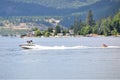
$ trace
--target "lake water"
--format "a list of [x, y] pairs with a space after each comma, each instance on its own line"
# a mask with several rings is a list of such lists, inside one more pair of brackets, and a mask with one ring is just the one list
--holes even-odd
[[[120, 49], [119, 47], [115, 48], [116, 47], [108, 48], [100, 48], [101, 44], [105, 43], [109, 45], [110, 46], [120, 46], [120, 37], [84, 37], [76, 38], [72, 37], [64, 38], [24, 38], [6, 37], [0, 37], [0, 79], [120, 79]], [[49, 46], [54, 48], [54, 46], [62, 47], [64, 47], [87, 46], [91, 48], [82, 47], [84, 48], [72, 49], [52, 49], [40, 50], [42, 49], [25, 50], [19, 47], [19, 45], [26, 42], [28, 40], [33, 40], [36, 44], [44, 46]]]

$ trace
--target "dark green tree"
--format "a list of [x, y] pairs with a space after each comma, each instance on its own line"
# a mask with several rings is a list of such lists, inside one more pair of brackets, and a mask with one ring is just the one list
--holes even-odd
[[61, 29], [59, 25], [58, 24], [55, 28], [55, 35], [57, 35], [57, 33], [61, 33]]
[[63, 29], [62, 33], [64, 34], [62, 35], [67, 35], [65, 34], [70, 32], [67, 30], [67, 29]]
[[48, 32], [52, 32], [51, 33], [53, 32], [53, 27], [48, 27]]
[[107, 19], [102, 19], [102, 21], [100, 27], [101, 34], [106, 36], [110, 35], [110, 30], [109, 26], [108, 21]]
[[114, 28], [115, 29], [111, 31], [111, 34], [117, 36], [119, 34], [117, 30]]
[[77, 33], [79, 29], [79, 22], [78, 17], [76, 17], [74, 23], [73, 27], [75, 35], [76, 33], [77, 35]]
[[50, 36], [50, 33], [49, 32], [45, 32], [45, 35], [43, 36], [48, 37]]
[[93, 26], [95, 27], [92, 27], [92, 33], [95, 34], [99, 34], [99, 22], [95, 22], [97, 23]]
[[90, 26], [85, 26], [83, 27], [82, 28], [80, 34], [85, 35], [90, 34], [92, 30]]
[[36, 27], [32, 28], [32, 31], [37, 31], [38, 29], [39, 28]]
[[78, 17], [76, 17], [74, 23], [74, 25], [72, 26], [75, 34], [79, 35], [81, 29], [83, 25], [82, 21], [80, 21], [82, 20], [78, 18]]
[[113, 21], [113, 26], [118, 32], [119, 34], [120, 32], [120, 11], [114, 16]]
[[89, 10], [87, 16], [86, 20], [86, 24], [90, 26], [94, 26], [95, 22], [93, 19], [93, 15], [92, 10]]
[[42, 35], [40, 30], [39, 29], [35, 31], [35, 36], [41, 36]]

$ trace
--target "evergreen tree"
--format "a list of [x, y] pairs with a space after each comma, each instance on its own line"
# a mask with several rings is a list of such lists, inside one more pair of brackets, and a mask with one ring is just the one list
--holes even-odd
[[79, 29], [79, 21], [78, 17], [76, 17], [74, 23], [73, 27], [75, 35], [76, 33], [77, 35], [77, 33]]
[[109, 24], [107, 19], [102, 19], [102, 22], [100, 26], [101, 34], [105, 35], [106, 36], [110, 35], [110, 31]]
[[45, 32], [44, 36], [47, 37], [51, 36], [50, 35], [50, 33], [49, 32]]
[[61, 33], [61, 29], [59, 25], [58, 24], [55, 28], [55, 35], [57, 35], [57, 33]]
[[72, 26], [74, 30], [75, 35], [76, 34], [79, 34], [81, 29], [83, 25], [82, 21], [81, 20], [80, 18], [79, 20], [77, 16], [74, 22], [74, 25]]
[[81, 33], [82, 35], [86, 35], [91, 33], [91, 31], [92, 31], [90, 26], [84, 26], [83, 28], [82, 26]]
[[111, 31], [111, 34], [117, 36], [119, 34], [117, 30], [114, 28], [115, 29]]
[[36, 27], [32, 28], [32, 31], [37, 31], [38, 29], [39, 28]]
[[42, 35], [40, 30], [39, 29], [35, 31], [35, 36], [41, 36]]
[[120, 11], [114, 16], [113, 21], [113, 27], [117, 29], [116, 30], [120, 33]]
[[48, 32], [53, 32], [53, 27], [48, 27]]
[[94, 26], [95, 22], [93, 19], [93, 15], [92, 10], [89, 10], [87, 16], [86, 20], [86, 24], [90, 26]]
[[99, 24], [101, 23], [97, 22], [96, 23], [95, 25], [92, 29], [92, 33], [97, 34], [99, 34]]

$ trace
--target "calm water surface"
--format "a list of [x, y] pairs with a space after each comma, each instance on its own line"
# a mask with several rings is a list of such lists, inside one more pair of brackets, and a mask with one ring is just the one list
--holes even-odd
[[17, 79], [15, 78], [24, 79], [71, 79], [120, 79], [120, 48], [92, 48], [72, 49], [66, 50], [68, 49], [58, 50], [60, 49], [52, 50], [25, 50], [19, 47], [20, 44], [24, 43], [28, 40], [32, 40], [31, 39], [37, 44], [45, 46], [67, 46], [65, 47], [74, 46], [80, 46], [99, 47], [101, 46], [101, 44], [105, 43], [111, 46], [120, 46], [120, 38], [118, 37], [93, 37], [69, 38], [23, 38], [25, 39], [18, 38], [4, 37], [0, 37], [0, 79]]

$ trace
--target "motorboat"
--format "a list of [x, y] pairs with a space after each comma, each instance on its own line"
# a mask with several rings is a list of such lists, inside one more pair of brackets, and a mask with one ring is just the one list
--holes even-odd
[[36, 45], [34, 44], [32, 40], [29, 40], [29, 42], [28, 40], [26, 44], [23, 44], [19, 45], [21, 48], [26, 49], [34, 49]]
[[34, 49], [36, 45], [34, 44], [22, 44], [18, 46], [22, 47], [20, 48], [27, 49]]

